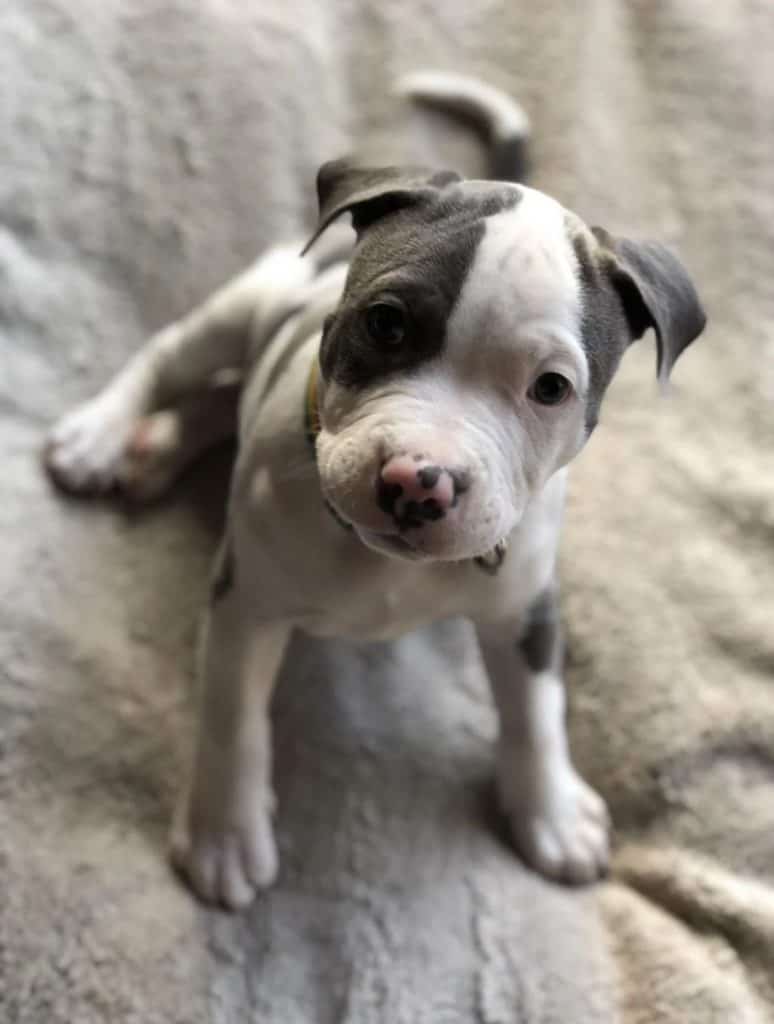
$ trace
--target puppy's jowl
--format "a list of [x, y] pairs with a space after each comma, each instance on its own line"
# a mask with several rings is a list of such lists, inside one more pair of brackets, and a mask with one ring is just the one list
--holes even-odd
[[[234, 907], [245, 906], [276, 874], [268, 708], [276, 673], [291, 632], [384, 640], [441, 617], [465, 615], [474, 621], [501, 722], [495, 774], [517, 847], [530, 864], [549, 877], [584, 883], [604, 871], [608, 855], [608, 821], [604, 803], [575, 772], [568, 750], [554, 571], [568, 462], [582, 449], [596, 423], [603, 395], [627, 346], [653, 327], [662, 376], [705, 325], [697, 294], [679, 261], [660, 246], [617, 238], [587, 225], [548, 196], [511, 180], [469, 181], [453, 173], [411, 168], [363, 168], [339, 160], [321, 167], [318, 178], [320, 221], [310, 252], [278, 247], [185, 318], [159, 332], [99, 396], [65, 417], [50, 436], [45, 459], [54, 478], [70, 491], [103, 491], [118, 485], [139, 498], [159, 494], [200, 451], [236, 430], [239, 442], [225, 533], [214, 576], [205, 647], [199, 735], [191, 772], [172, 830], [172, 858], [202, 898]], [[492, 141], [493, 166], [501, 179], [520, 177], [527, 122], [518, 106], [480, 84], [432, 74], [413, 78], [408, 91], [420, 99], [476, 113]], [[346, 211], [351, 214], [357, 242], [339, 225], [326, 229]], [[240, 371], [239, 383], [222, 381], [223, 370]]]

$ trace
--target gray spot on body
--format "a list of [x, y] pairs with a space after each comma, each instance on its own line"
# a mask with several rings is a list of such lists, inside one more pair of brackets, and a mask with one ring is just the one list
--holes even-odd
[[561, 669], [563, 646], [556, 587], [550, 587], [533, 602], [527, 614], [523, 631], [518, 643], [529, 669], [534, 672], [552, 671], [557, 672]]

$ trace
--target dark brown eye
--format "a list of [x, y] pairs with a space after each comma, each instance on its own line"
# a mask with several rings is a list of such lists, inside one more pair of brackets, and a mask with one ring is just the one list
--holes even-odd
[[540, 375], [533, 384], [528, 394], [530, 398], [542, 405], [558, 405], [570, 395], [571, 387], [570, 381], [559, 373], [549, 372]]
[[379, 345], [390, 348], [397, 348], [403, 343], [406, 332], [406, 317], [404, 311], [396, 304], [384, 302], [378, 302], [367, 308], [366, 315], [366, 326], [371, 339]]

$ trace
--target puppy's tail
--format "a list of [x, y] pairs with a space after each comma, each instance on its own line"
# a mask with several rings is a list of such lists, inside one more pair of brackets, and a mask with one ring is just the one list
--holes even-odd
[[477, 79], [452, 72], [423, 71], [409, 74], [399, 79], [396, 89], [399, 95], [465, 120], [484, 136], [489, 153], [490, 175], [493, 179], [518, 183], [526, 181], [529, 171], [528, 139], [530, 132], [529, 118], [523, 108], [506, 93]]

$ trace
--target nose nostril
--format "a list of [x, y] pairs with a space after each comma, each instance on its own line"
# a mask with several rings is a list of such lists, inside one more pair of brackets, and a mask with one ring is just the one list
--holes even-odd
[[415, 528], [443, 519], [449, 511], [457, 506], [461, 497], [471, 486], [470, 472], [464, 468], [450, 468], [429, 459], [418, 464], [407, 452], [392, 457], [380, 465], [375, 485], [375, 498], [380, 510], [392, 520], [400, 530]]
[[435, 465], [430, 465], [422, 468], [417, 471], [417, 477], [423, 488], [429, 490], [435, 487], [439, 480], [442, 471], [440, 466]]
[[397, 483], [390, 483], [380, 478], [378, 482], [377, 491], [378, 504], [381, 510], [390, 515], [394, 514], [396, 501], [403, 495], [403, 487]]
[[460, 496], [469, 490], [471, 483], [469, 471], [465, 470], [449, 469], [447, 471], [453, 482], [453, 494], [452, 507], [456, 506]]
[[470, 474], [465, 470], [450, 470], [449, 472], [454, 482], [456, 489], [461, 493], [466, 492], [470, 486]]

